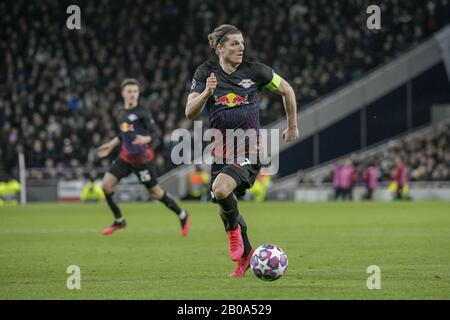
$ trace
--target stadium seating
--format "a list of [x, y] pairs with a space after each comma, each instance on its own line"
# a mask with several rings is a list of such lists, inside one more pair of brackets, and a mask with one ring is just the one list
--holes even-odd
[[[161, 174], [171, 169], [169, 135], [174, 128], [181, 127], [191, 128], [191, 124], [184, 119], [184, 106], [194, 69], [212, 54], [207, 45], [207, 34], [220, 23], [231, 23], [238, 26], [246, 37], [247, 58], [261, 61], [271, 66], [294, 85], [300, 108], [344, 84], [361, 77], [364, 73], [389, 60], [423, 40], [449, 22], [450, 10], [445, 1], [421, 1], [419, 6], [416, 2], [401, 0], [382, 4], [382, 10], [396, 13], [383, 16], [383, 28], [375, 33], [365, 29], [364, 17], [364, 1], [341, 2], [309, 1], [305, 2], [262, 0], [258, 7], [252, 7], [251, 2], [231, 1], [119, 1], [79, 1], [82, 15], [82, 30], [69, 30], [65, 28], [65, 8], [60, 1], [32, 2], [18, 0], [0, 3], [1, 12], [6, 12], [0, 23], [6, 41], [0, 44], [4, 57], [1, 61], [0, 92], [0, 124], [2, 132], [0, 144], [5, 165], [11, 173], [17, 165], [16, 153], [25, 149], [26, 166], [46, 169], [30, 171], [30, 177], [41, 179], [46, 177], [71, 178], [88, 174], [92, 168], [106, 168], [110, 163], [109, 158], [101, 161], [95, 157], [95, 148], [115, 134], [114, 114], [121, 105], [119, 83], [125, 76], [137, 77], [145, 85], [141, 102], [153, 111], [164, 138], [156, 159]], [[284, 112], [280, 99], [272, 95], [263, 95], [261, 106], [261, 118], [264, 125], [282, 117]]]

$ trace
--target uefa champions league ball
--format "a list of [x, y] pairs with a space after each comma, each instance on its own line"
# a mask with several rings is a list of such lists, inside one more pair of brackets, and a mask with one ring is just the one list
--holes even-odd
[[286, 271], [288, 264], [288, 260], [287, 256], [283, 250], [279, 247], [273, 244], [264, 244], [256, 249], [252, 255], [250, 264], [253, 274], [260, 279], [267, 281], [273, 281], [278, 279], [283, 276]]

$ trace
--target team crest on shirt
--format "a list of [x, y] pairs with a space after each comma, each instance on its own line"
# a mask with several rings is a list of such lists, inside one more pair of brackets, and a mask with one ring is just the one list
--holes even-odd
[[130, 121], [134, 121], [138, 119], [138, 117], [134, 114], [130, 114], [129, 116], [128, 114], [128, 118]]
[[134, 125], [132, 124], [126, 123], [128, 122], [124, 122], [120, 124], [120, 130], [125, 133], [129, 132], [130, 131], [134, 131]]
[[244, 79], [237, 85], [239, 85], [246, 89], [250, 88], [253, 84], [255, 84], [254, 82], [249, 79]]

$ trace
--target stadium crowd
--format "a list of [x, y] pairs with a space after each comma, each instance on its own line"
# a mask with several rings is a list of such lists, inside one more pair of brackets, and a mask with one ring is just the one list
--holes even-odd
[[[256, 7], [252, 1], [175, 1], [171, 0], [75, 1], [81, 7], [81, 30], [67, 30], [66, 25], [66, 9], [71, 3], [60, 1], [35, 2], [17, 0], [0, 2], [2, 39], [0, 46], [2, 54], [0, 70], [0, 120], [2, 157], [8, 171], [17, 164], [17, 153], [24, 150], [27, 167], [46, 168], [42, 171], [29, 171], [34, 178], [64, 177], [68, 179], [85, 174], [95, 175], [94, 167], [107, 167], [113, 158], [99, 160], [96, 156], [96, 149], [100, 144], [116, 135], [115, 114], [121, 104], [119, 84], [126, 77], [136, 77], [143, 85], [141, 104], [151, 109], [161, 131], [163, 143], [158, 147], [156, 161], [161, 174], [173, 167], [170, 158], [170, 134], [174, 128], [191, 128], [192, 124], [184, 118], [184, 106], [195, 68], [213, 54], [207, 43], [207, 35], [214, 27], [223, 23], [230, 23], [240, 27], [246, 38], [246, 57], [250, 60], [257, 60], [271, 66], [294, 86], [300, 108], [387, 61], [423, 40], [450, 20], [450, 6], [448, 0], [409, 1], [405, 0], [385, 1], [381, 4], [382, 18], [382, 30], [368, 30], [366, 26], [368, 1], [358, 0], [341, 1], [311, 0], [302, 1], [284, 0], [261, 0]], [[445, 168], [434, 168], [436, 161], [429, 153], [432, 143], [425, 142], [425, 154], [403, 145], [401, 150], [414, 153], [412, 165], [418, 166], [413, 171], [417, 178], [445, 176]], [[280, 98], [271, 95], [263, 95], [261, 106], [261, 124], [267, 124], [285, 115]], [[388, 157], [381, 160], [380, 167], [384, 173], [390, 171]]]
[[[401, 179], [405, 184], [409, 181], [450, 181], [450, 125], [448, 122], [438, 126], [429, 134], [409, 140], [401, 139], [393, 141], [390, 146], [386, 150], [371, 157], [354, 156], [348, 159], [336, 162], [332, 171], [324, 178], [322, 182], [332, 182], [336, 188], [342, 187], [348, 190], [357, 184], [362, 185], [371, 185], [373, 190], [378, 184], [378, 182], [388, 182], [400, 180], [398, 172], [399, 166], [403, 170]], [[299, 180], [299, 183], [312, 183], [311, 179], [305, 178], [304, 172]]]
[[382, 155], [376, 155], [372, 161], [380, 170], [381, 180], [389, 180], [394, 164], [395, 157], [399, 156], [405, 163], [409, 172], [408, 176], [410, 181], [437, 180], [450, 180], [450, 125], [445, 125], [435, 132], [424, 137], [418, 138], [413, 141], [408, 143], [404, 140], [400, 140], [397, 144], [391, 147]]

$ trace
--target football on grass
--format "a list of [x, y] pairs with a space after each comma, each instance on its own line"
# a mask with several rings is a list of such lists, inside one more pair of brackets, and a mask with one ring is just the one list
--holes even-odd
[[284, 275], [286, 271], [288, 264], [288, 260], [287, 256], [283, 250], [279, 247], [273, 244], [264, 244], [256, 249], [252, 256], [251, 261], [251, 269], [254, 275], [259, 278], [266, 281], [273, 281], [278, 279]]

